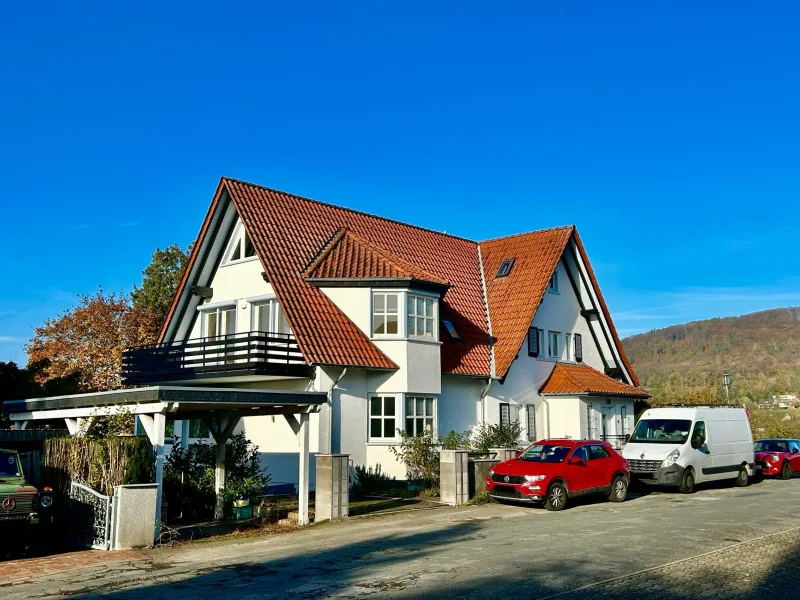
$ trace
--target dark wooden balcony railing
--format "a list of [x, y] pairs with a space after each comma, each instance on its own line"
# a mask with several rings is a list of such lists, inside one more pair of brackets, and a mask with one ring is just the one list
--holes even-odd
[[127, 385], [150, 384], [162, 382], [242, 375], [264, 375], [298, 377], [311, 377], [311, 367], [305, 362], [293, 334], [252, 331], [248, 332], [136, 347], [128, 349], [123, 353], [122, 367], [123, 383]]

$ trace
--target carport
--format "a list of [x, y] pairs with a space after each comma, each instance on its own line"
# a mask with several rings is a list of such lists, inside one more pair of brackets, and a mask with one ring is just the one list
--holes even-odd
[[142, 388], [34, 399], [6, 401], [3, 406], [17, 429], [25, 429], [33, 422], [43, 420], [64, 419], [71, 436], [80, 435], [91, 428], [93, 420], [98, 417], [127, 412], [137, 417], [153, 446], [155, 455], [155, 481], [158, 485], [155, 520], [157, 529], [161, 521], [161, 513], [166, 421], [168, 416], [177, 419], [203, 419], [208, 426], [217, 447], [215, 479], [217, 498], [215, 518], [222, 519], [223, 503], [221, 491], [225, 484], [225, 464], [226, 442], [243, 416], [282, 415], [298, 437], [300, 449], [298, 494], [299, 498], [298, 523], [308, 523], [309, 475], [309, 415], [327, 401], [326, 392], [277, 391], [229, 388], [211, 388], [154, 386]]

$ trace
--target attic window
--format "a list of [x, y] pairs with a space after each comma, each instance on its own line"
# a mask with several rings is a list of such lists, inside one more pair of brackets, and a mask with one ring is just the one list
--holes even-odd
[[462, 342], [461, 338], [454, 326], [452, 322], [448, 320], [443, 320], [443, 323], [451, 339], [455, 342]]
[[557, 271], [552, 274], [548, 284], [548, 292], [552, 293], [557, 294], [559, 293], [558, 284], [558, 273]]
[[508, 276], [514, 265], [515, 259], [507, 259], [502, 262], [496, 274], [496, 278], [500, 278]]
[[233, 237], [228, 249], [226, 264], [257, 256], [254, 247], [247, 233], [240, 222], [235, 228]]

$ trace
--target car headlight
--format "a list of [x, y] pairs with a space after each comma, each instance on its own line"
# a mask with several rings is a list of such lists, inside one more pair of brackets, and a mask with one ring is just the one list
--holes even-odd
[[778, 462], [780, 459], [781, 458], [777, 455], [772, 455], [768, 457], [768, 460], [772, 462]]
[[676, 449], [670, 453], [664, 460], [661, 467], [669, 467], [675, 464], [679, 457], [680, 457], [680, 453], [679, 449]]
[[546, 477], [546, 475], [525, 475], [524, 477], [527, 483], [528, 482], [536, 482], [544, 480]]
[[495, 473], [493, 470], [490, 470], [488, 474], [489, 477], [493, 477]]
[[40, 497], [40, 504], [42, 508], [48, 508], [52, 505], [53, 501], [53, 500], [52, 496], [45, 495]]

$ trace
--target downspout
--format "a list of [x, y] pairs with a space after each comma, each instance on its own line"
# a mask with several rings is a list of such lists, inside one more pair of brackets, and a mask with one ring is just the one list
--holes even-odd
[[481, 426], [486, 423], [485, 398], [487, 395], [493, 382], [493, 379], [489, 378], [485, 387], [482, 391], [480, 397], [481, 422]]
[[328, 453], [333, 454], [333, 442], [332, 438], [333, 434], [333, 418], [334, 414], [333, 401], [333, 391], [346, 374], [348, 369], [345, 367], [337, 378], [330, 387], [327, 393], [327, 402], [329, 410], [328, 427]]
[[545, 406], [546, 419], [547, 433], [547, 439], [551, 439], [550, 416], [550, 409], [548, 400], [546, 396], [542, 395], [542, 400]]

